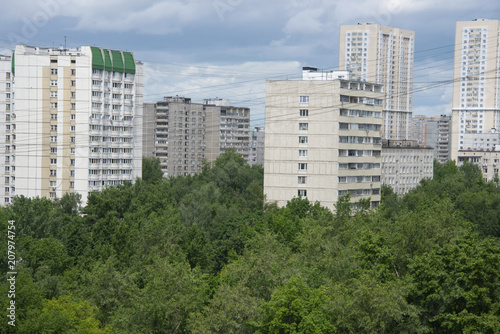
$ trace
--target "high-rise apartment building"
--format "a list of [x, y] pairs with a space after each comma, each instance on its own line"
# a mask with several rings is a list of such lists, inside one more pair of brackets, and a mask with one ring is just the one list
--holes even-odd
[[213, 161], [219, 156], [229, 149], [233, 149], [243, 157], [248, 163], [250, 158], [250, 109], [245, 107], [237, 107], [229, 105], [229, 101], [222, 99], [205, 99], [203, 103], [207, 107], [206, 128], [206, 157], [208, 161]]
[[151, 123], [154, 124], [154, 131], [143, 134], [154, 139], [153, 156], [159, 159], [165, 177], [169, 177], [193, 175], [202, 171], [203, 161], [206, 157], [206, 145], [205, 141], [206, 127], [206, 108], [202, 104], [192, 103], [190, 98], [175, 96], [177, 97], [164, 97], [163, 101], [160, 101], [154, 104], [154, 112], [151, 119], [144, 119], [145, 124], [149, 127]]
[[438, 135], [437, 146], [435, 150], [436, 158], [440, 163], [444, 163], [450, 159], [451, 137], [451, 116], [442, 114], [438, 122]]
[[250, 159], [249, 164], [253, 166], [254, 165], [258, 165], [263, 166], [264, 162], [265, 136], [265, 128], [262, 126], [258, 126], [253, 129], [252, 133], [251, 146]]
[[488, 132], [493, 128], [500, 129], [500, 20], [477, 19], [473, 21], [464, 21], [456, 23], [453, 93], [452, 117], [451, 159], [457, 160], [459, 150], [464, 150], [464, 134], [476, 134]]
[[384, 95], [382, 85], [365, 82], [339, 79], [334, 74], [322, 80], [305, 80], [267, 81], [266, 86], [265, 148], [264, 163], [264, 192], [268, 201], [275, 202], [280, 206], [285, 206], [286, 202], [297, 196], [306, 197], [311, 201], [320, 201], [322, 205], [332, 210], [339, 196], [350, 194], [353, 202], [357, 202], [362, 198], [370, 198], [372, 207], [377, 207], [380, 201], [382, 104]]
[[213, 161], [228, 149], [234, 149], [248, 161], [249, 156], [250, 140], [249, 135], [250, 109], [230, 106], [228, 101], [220, 99], [212, 100], [206, 100], [202, 103], [193, 103], [190, 98], [175, 96], [177, 97], [164, 97], [163, 101], [152, 104], [145, 104], [144, 135], [146, 137], [143, 141], [144, 150], [151, 151], [151, 156], [159, 159], [165, 177], [171, 177], [193, 175], [202, 171], [204, 161]]
[[9, 60], [2, 56], [0, 72], [6, 99], [0, 101], [0, 117], [6, 120], [3, 131], [7, 131], [0, 160], [4, 161], [4, 186], [0, 192], [2, 203], [9, 204], [14, 196], [58, 198], [69, 192], [81, 193], [84, 205], [90, 191], [100, 191], [107, 186], [121, 184], [125, 181], [131, 181], [142, 175], [142, 100], [143, 96], [142, 63], [136, 61], [132, 53], [87, 46], [73, 49], [46, 48], [18, 45]]
[[340, 27], [339, 69], [351, 71], [351, 80], [357, 80], [377, 83], [384, 85], [383, 128], [383, 137], [387, 139], [404, 140], [410, 137], [412, 113], [414, 46], [415, 35], [413, 31], [367, 23], [361, 23], [357, 25], [345, 25]]
[[437, 145], [438, 131], [438, 127], [439, 117], [430, 117], [419, 115], [412, 118], [411, 136], [411, 140], [422, 146], [429, 146], [435, 148]]

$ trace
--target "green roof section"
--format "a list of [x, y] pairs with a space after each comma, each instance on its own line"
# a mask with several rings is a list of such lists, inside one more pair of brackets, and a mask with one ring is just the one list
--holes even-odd
[[[136, 70], [136, 66], [134, 56], [131, 52], [124, 52], [116, 50], [102, 49], [98, 47], [91, 47], [92, 55], [92, 68], [95, 69], [125, 73], [135, 74]], [[14, 59], [12, 60], [13, 64], [14, 69]]]
[[104, 64], [102, 54], [100, 48], [96, 47], [91, 47], [92, 55], [92, 68], [94, 69], [98, 69], [103, 70], [104, 68]]
[[12, 74], [15, 75], [15, 53], [12, 53], [11, 66], [12, 67], [11, 70]]
[[124, 72], [127, 73], [135, 74], [135, 61], [133, 56], [132, 53], [128, 52], [123, 52], [124, 64]]
[[105, 49], [103, 49], [104, 57], [104, 63], [105, 67], [104, 69], [111, 72], [113, 69], [113, 67], [109, 50]]
[[113, 66], [113, 71], [123, 73], [124, 71], [124, 66], [122, 54], [120, 51], [112, 50], [111, 51]]

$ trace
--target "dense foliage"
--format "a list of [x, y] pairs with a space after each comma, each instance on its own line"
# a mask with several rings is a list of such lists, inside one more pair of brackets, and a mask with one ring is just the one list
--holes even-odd
[[[401, 198], [385, 186], [381, 208], [352, 211], [349, 197], [341, 197], [335, 208], [325, 208], [306, 199], [294, 198], [283, 208], [264, 203], [262, 167], [249, 167], [235, 152], [227, 152], [197, 176], [162, 179], [157, 161], [145, 158], [144, 179], [89, 195], [87, 206], [82, 209], [78, 195], [67, 195], [58, 200], [16, 198], [12, 205], [0, 210], [0, 229], [6, 237], [8, 219], [15, 219], [17, 264], [16, 293], [16, 329], [8, 326], [5, 315], [0, 325], [3, 333], [500, 333], [500, 189], [496, 182], [484, 182], [478, 168], [468, 163], [458, 169], [452, 162], [435, 166], [435, 179], [423, 181], [419, 187]], [[0, 286], [0, 309], [7, 310], [9, 283], [4, 279]], [[2, 255], [0, 265], [3, 273], [7, 272], [6, 257]], [[7, 241], [5, 236], [0, 245], [1, 252], [7, 254]]]

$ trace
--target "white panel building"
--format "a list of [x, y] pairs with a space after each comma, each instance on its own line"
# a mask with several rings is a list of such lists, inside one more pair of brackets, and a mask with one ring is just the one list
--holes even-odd
[[360, 23], [356, 25], [344, 25], [340, 26], [339, 69], [351, 71], [351, 80], [358, 80], [377, 83], [384, 85], [385, 98], [383, 108], [384, 112], [383, 135], [384, 139], [403, 140], [409, 139], [411, 132], [413, 84], [414, 54], [415, 33], [409, 30], [368, 23]]
[[416, 141], [395, 141], [385, 140], [382, 149], [382, 183], [393, 188], [395, 193], [402, 195], [417, 187], [422, 179], [433, 179], [434, 148], [420, 146]]
[[488, 132], [493, 128], [500, 129], [500, 20], [477, 19], [472, 21], [462, 21], [456, 23], [453, 92], [452, 114], [451, 159], [457, 161], [459, 151], [469, 149], [465, 142], [467, 134], [480, 134]]
[[120, 184], [142, 176], [142, 102], [143, 96], [142, 63], [136, 62], [132, 53], [86, 46], [76, 49], [56, 49], [18, 45], [10, 60], [10, 68], [1, 67], [0, 77], [11, 77], [11, 100], [1, 104], [11, 108], [5, 111], [5, 117], [10, 117], [11, 131], [15, 129], [15, 133], [11, 133], [10, 154], [6, 152], [3, 161], [9, 161], [9, 182], [16, 192], [4, 193], [3, 203], [9, 204], [14, 196], [59, 198], [69, 192], [81, 193], [84, 205], [90, 192], [99, 191], [108, 186]]

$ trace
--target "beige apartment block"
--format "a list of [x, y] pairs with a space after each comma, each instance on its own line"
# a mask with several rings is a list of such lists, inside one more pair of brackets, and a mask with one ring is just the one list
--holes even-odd
[[466, 161], [476, 164], [481, 169], [483, 177], [485, 181], [490, 181], [495, 179], [495, 177], [499, 175], [500, 161], [500, 151], [490, 151], [468, 150], [460, 150], [458, 153], [457, 165], [462, 166], [465, 160]]
[[280, 206], [284, 206], [288, 201], [297, 196], [306, 197], [313, 202], [318, 201], [332, 211], [339, 196], [349, 193], [353, 203], [363, 198], [370, 198], [372, 208], [380, 204], [382, 102], [384, 94], [382, 85], [364, 82], [334, 79], [325, 80], [266, 81], [265, 149], [264, 158], [264, 193], [268, 202], [276, 202]]
[[400, 140], [410, 139], [411, 131], [414, 58], [414, 47], [415, 35], [413, 31], [367, 23], [360, 23], [356, 25], [343, 25], [340, 29], [339, 64], [339, 69], [351, 71], [351, 80], [357, 80], [382, 84], [385, 92], [383, 108], [383, 137], [387, 139]]
[[7, 57], [1, 57], [0, 75], [7, 99], [0, 101], [0, 111], [8, 129], [4, 150], [0, 151], [5, 173], [3, 181], [9, 183], [2, 190], [2, 204], [10, 204], [14, 196], [60, 198], [67, 193], [78, 193], [82, 195], [82, 203], [86, 204], [87, 196], [93, 191], [100, 191], [106, 187], [134, 180], [142, 175], [142, 63], [136, 62], [132, 53], [87, 46], [69, 49], [45, 48], [35, 46], [17, 45], [6, 66]]
[[456, 161], [460, 150], [466, 150], [464, 139], [466, 134], [479, 134], [488, 132], [492, 129], [500, 129], [500, 20], [477, 19], [472, 21], [462, 21], [456, 23], [453, 94], [452, 113], [451, 158]]
[[396, 194], [403, 195], [416, 188], [422, 179], [433, 179], [434, 148], [430, 147], [424, 147], [413, 141], [398, 141], [384, 140], [382, 148], [382, 184], [390, 186]]

